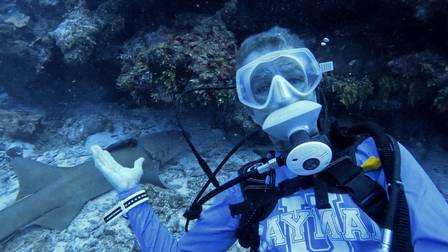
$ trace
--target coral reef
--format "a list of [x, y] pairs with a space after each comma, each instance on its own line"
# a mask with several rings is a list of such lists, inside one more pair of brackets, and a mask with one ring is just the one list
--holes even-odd
[[[127, 59], [131, 62], [124, 64], [121, 75], [117, 78], [117, 85], [120, 90], [129, 92], [137, 104], [143, 105], [147, 104], [168, 103], [175, 101], [173, 95], [177, 92], [181, 92], [181, 84], [185, 85], [182, 81], [180, 76], [175, 73], [181, 73], [188, 74], [189, 64], [189, 60], [188, 55], [182, 52], [178, 54], [165, 42], [161, 42], [152, 47], [147, 48], [144, 46], [127, 50], [127, 52], [135, 52], [135, 55], [122, 55], [121, 59]], [[133, 44], [135, 47], [135, 41]]]
[[96, 56], [105, 54], [99, 50], [104, 50], [110, 44], [117, 40], [124, 31], [125, 25], [125, 21], [118, 9], [121, 7], [122, 3], [113, 1], [106, 1], [102, 3], [93, 11], [89, 10], [87, 6], [81, 1], [79, 5], [75, 7], [68, 13], [63, 21], [54, 30], [49, 33], [64, 56], [65, 63], [70, 65], [75, 64], [85, 64], [92, 60], [92, 56]]
[[93, 115], [86, 115], [85, 121], [81, 122], [76, 118], [69, 118], [65, 121], [63, 126], [59, 134], [66, 137], [68, 143], [73, 144], [79, 143], [85, 139], [89, 136], [99, 132], [104, 132], [104, 131], [108, 132], [113, 130], [112, 126], [112, 122], [106, 117], [99, 115], [91, 114]]
[[[125, 40], [132, 38], [135, 34], [144, 30], [156, 30], [161, 24], [170, 25], [172, 17], [186, 11], [202, 13], [213, 13], [222, 6], [223, 1], [207, 1], [203, 0], [189, 1], [174, 1], [161, 3], [157, 1], [118, 0], [4, 0], [0, 7], [0, 75], [11, 81], [1, 84], [6, 86], [7, 90], [10, 94], [32, 102], [39, 103], [43, 102], [42, 95], [53, 102], [69, 102], [73, 97], [74, 92], [79, 100], [81, 94], [89, 93], [92, 82], [96, 82], [97, 89], [106, 91], [96, 95], [97, 99], [108, 98], [116, 93], [114, 86], [110, 85], [120, 73], [119, 50]], [[23, 89], [34, 89], [38, 92], [24, 95]], [[88, 79], [90, 83], [84, 84], [84, 79]], [[73, 86], [72, 81], [78, 83]]]
[[[188, 92], [190, 90], [203, 87], [228, 87], [234, 85], [234, 60], [236, 49], [236, 45], [233, 35], [226, 29], [219, 16], [203, 17], [180, 15], [172, 28], [163, 27], [156, 31], [138, 36], [127, 42], [123, 49], [125, 53], [120, 56], [123, 62], [122, 72], [116, 82], [120, 90], [129, 92], [138, 104], [162, 104], [173, 103], [178, 100], [184, 104], [191, 106], [197, 105], [218, 107], [231, 106], [235, 100], [235, 91], [226, 91], [200, 90]], [[180, 96], [185, 93], [180, 101]]]
[[438, 92], [438, 94], [436, 98], [433, 103], [436, 108], [441, 112], [448, 112], [448, 87], [443, 87], [445, 88], [441, 88]]
[[330, 85], [325, 85], [326, 91], [328, 93], [334, 93], [334, 96], [330, 95], [329, 97], [335, 97], [348, 109], [354, 110], [361, 109], [366, 100], [373, 94], [374, 87], [373, 83], [369, 80], [367, 76], [363, 76], [362, 78], [357, 78], [353, 76], [343, 76], [327, 75], [324, 81]]
[[14, 14], [5, 19], [4, 22], [7, 23], [13, 24], [15, 28], [22, 28], [28, 25], [29, 21], [30, 21], [30, 17], [22, 13], [14, 13]]
[[67, 18], [52, 32], [50, 34], [55, 41], [56, 44], [64, 55], [65, 62], [69, 64], [84, 63], [91, 55], [96, 44], [95, 37], [100, 32], [99, 24], [87, 11], [86, 9], [81, 8], [77, 8], [69, 13]]
[[41, 128], [41, 121], [43, 117], [43, 114], [38, 114], [26, 112], [6, 110], [0, 109], [0, 135], [7, 137], [18, 139], [23, 139], [30, 140]]
[[379, 80], [378, 87], [383, 99], [391, 98], [404, 100], [409, 106], [414, 107], [418, 106], [423, 107], [430, 108], [439, 112], [443, 112], [447, 111], [448, 105], [447, 101], [448, 81], [448, 60], [439, 54], [433, 51], [424, 51], [416, 53], [398, 57], [391, 60], [387, 65], [389, 75], [383, 77]]
[[[186, 107], [206, 107], [214, 111], [226, 111], [225, 121], [246, 124], [235, 106], [236, 95], [234, 90], [218, 90], [204, 89], [188, 92], [203, 87], [230, 87], [234, 85], [234, 58], [237, 47], [248, 36], [276, 25], [284, 26], [298, 33], [320, 60], [335, 60], [336, 71], [329, 80], [330, 89], [326, 88], [331, 103], [343, 105], [352, 113], [361, 108], [395, 110], [414, 108], [427, 108], [434, 112], [447, 111], [447, 89], [443, 70], [446, 63], [447, 41], [443, 36], [447, 31], [448, 4], [442, 0], [397, 1], [355, 1], [343, 4], [336, 1], [313, 2], [280, 0], [242, 1], [231, 0], [209, 1], [204, 0], [167, 2], [127, 0], [5, 0], [0, 7], [0, 76], [4, 77], [1, 83], [9, 94], [30, 102], [51, 107], [55, 103], [66, 104], [79, 100], [131, 100], [139, 106], [170, 105], [180, 102]], [[324, 47], [320, 46], [321, 36], [330, 37], [330, 42]]]

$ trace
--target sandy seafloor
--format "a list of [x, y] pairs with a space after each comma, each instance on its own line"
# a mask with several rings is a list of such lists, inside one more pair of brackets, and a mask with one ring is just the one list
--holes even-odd
[[[123, 139], [176, 128], [173, 111], [149, 109], [137, 109], [129, 110], [113, 104], [81, 105], [66, 113], [66, 119], [75, 120], [78, 126], [83, 124], [90, 120], [92, 114], [100, 114], [106, 116], [112, 123], [111, 131], [105, 132], [99, 132], [91, 136], [87, 136], [77, 143], [69, 143], [62, 141], [49, 142], [43, 145], [35, 146], [31, 143], [18, 142], [11, 139], [1, 139], [6, 147], [19, 145], [23, 148], [26, 156], [48, 164], [70, 167], [83, 162], [91, 158], [87, 146], [97, 143], [105, 145]], [[31, 226], [18, 233], [1, 247], [0, 250], [7, 251], [138, 251], [134, 237], [125, 219], [121, 219], [105, 226], [100, 217], [116, 203], [116, 192], [109, 192], [87, 203], [67, 229], [60, 231]], [[161, 169], [161, 178], [171, 189], [163, 189], [150, 185], [146, 185], [151, 197], [151, 203], [161, 220], [176, 237], [182, 236], [185, 221], [182, 214], [206, 179], [191, 153], [186, 152], [176, 158]], [[203, 114], [189, 115], [185, 123], [193, 141], [208, 162], [215, 167], [227, 152], [232, 148], [233, 144], [222, 130], [211, 128], [208, 116]], [[419, 160], [446, 199], [448, 199], [448, 152], [438, 147], [431, 147]], [[4, 151], [0, 151], [0, 210], [13, 203], [18, 192], [19, 184], [6, 156]], [[259, 157], [248, 147], [243, 147], [228, 163], [219, 176], [219, 181], [224, 181], [243, 164]], [[54, 139], [60, 139], [72, 133], [77, 129], [63, 127], [55, 131]], [[228, 251], [246, 251], [238, 246], [234, 246]]]

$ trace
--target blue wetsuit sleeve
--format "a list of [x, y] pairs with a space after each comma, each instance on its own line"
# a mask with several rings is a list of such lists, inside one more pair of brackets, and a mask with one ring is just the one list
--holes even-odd
[[408, 150], [400, 144], [401, 158], [401, 176], [410, 213], [411, 227], [414, 249], [416, 251], [448, 251], [448, 238], [447, 234], [448, 220], [448, 205], [446, 201], [423, 169]]
[[[216, 197], [212, 205], [201, 214], [201, 217], [195, 224], [188, 233], [187, 233], [178, 241], [160, 221], [149, 203], [143, 203], [130, 210], [127, 215], [130, 224], [142, 251], [166, 252], [185, 251], [226, 251], [235, 241], [235, 231], [239, 222], [239, 218], [230, 216], [229, 204], [233, 204], [242, 201], [241, 192], [238, 187], [232, 187]], [[119, 199], [121, 200], [140, 190], [140, 186], [119, 194]]]
[[[429, 177], [420, 165], [406, 148], [400, 144], [401, 164], [401, 178], [404, 186], [405, 194], [409, 209], [410, 215], [412, 237], [412, 241], [415, 251], [448, 251], [448, 240], [446, 232], [446, 228], [448, 225], [448, 204]], [[359, 145], [356, 154], [358, 165], [362, 164], [368, 157], [373, 156], [379, 157], [373, 140], [370, 138]], [[378, 182], [385, 188], [386, 184], [383, 171], [381, 170], [367, 173], [370, 177]]]
[[[165, 251], [169, 252], [180, 251], [179, 248], [178, 243], [166, 227], [161, 224], [159, 219], [148, 202], [140, 204], [132, 209], [127, 213], [127, 217], [136, 238], [142, 251]], [[119, 200], [122, 200], [136, 192], [142, 189], [138, 186], [119, 194]]]

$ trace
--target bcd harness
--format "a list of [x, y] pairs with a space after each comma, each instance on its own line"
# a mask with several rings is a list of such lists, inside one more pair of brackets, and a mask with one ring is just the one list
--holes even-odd
[[[348, 194], [357, 205], [373, 220], [381, 227], [387, 230], [393, 230], [392, 251], [413, 251], [410, 230], [409, 213], [400, 176], [400, 152], [396, 141], [370, 122], [349, 127], [339, 127], [335, 124], [332, 131], [332, 141], [344, 142], [343, 147], [336, 151], [333, 160], [325, 171], [311, 176], [300, 176], [285, 180], [275, 186], [275, 170], [260, 174], [255, 173], [252, 168], [264, 164], [275, 156], [275, 152], [270, 152], [262, 159], [246, 164], [239, 170], [238, 177], [220, 185], [215, 178], [216, 174], [222, 167], [225, 162], [246, 140], [241, 141], [226, 157], [213, 173], [191, 143], [187, 136], [185, 136], [196, 157], [209, 178], [208, 181], [184, 215], [187, 219], [186, 231], [190, 220], [199, 218], [204, 203], [221, 192], [239, 183], [244, 197], [244, 201], [229, 206], [232, 216], [240, 215], [240, 220], [236, 235], [240, 245], [253, 251], [257, 251], [260, 244], [260, 238], [258, 233], [259, 222], [268, 217], [275, 207], [279, 199], [293, 194], [298, 191], [313, 187], [316, 201], [316, 208], [321, 209], [331, 208], [328, 197], [328, 193]], [[367, 176], [365, 170], [356, 164], [355, 153], [356, 148], [368, 135], [372, 137], [377, 145], [378, 151], [388, 187], [388, 193], [377, 183]], [[203, 197], [201, 197], [211, 182], [216, 188]]]

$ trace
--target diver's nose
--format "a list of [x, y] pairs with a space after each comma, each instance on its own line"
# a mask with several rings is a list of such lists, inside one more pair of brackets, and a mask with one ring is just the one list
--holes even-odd
[[294, 99], [293, 87], [291, 85], [286, 79], [279, 75], [277, 75], [273, 77], [271, 85], [272, 87], [272, 98], [275, 99], [275, 102], [280, 103], [287, 103], [291, 100]]

